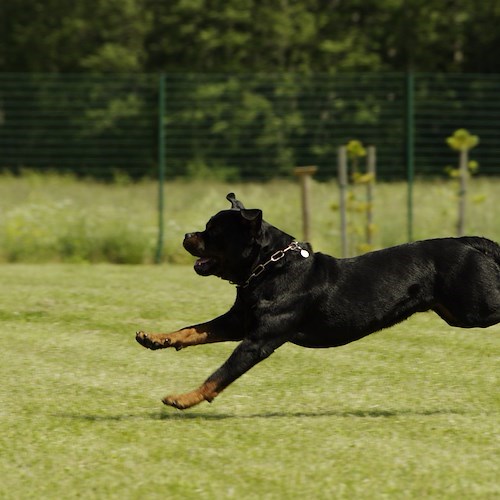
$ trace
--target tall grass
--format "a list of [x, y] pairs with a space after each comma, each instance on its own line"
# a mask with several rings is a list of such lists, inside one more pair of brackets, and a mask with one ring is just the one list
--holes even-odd
[[[157, 187], [155, 181], [130, 182], [123, 178], [110, 185], [91, 180], [79, 180], [71, 176], [28, 172], [20, 177], [0, 175], [0, 261], [15, 262], [45, 262], [49, 261], [138, 263], [151, 262], [154, 257], [158, 230]], [[266, 183], [231, 184], [219, 182], [178, 182], [167, 183], [165, 190], [165, 260], [172, 262], [188, 262], [189, 258], [182, 249], [181, 243], [184, 232], [202, 228], [210, 215], [229, 206], [224, 197], [228, 191], [235, 191], [248, 207], [261, 207], [268, 221], [299, 238], [301, 234], [299, 186], [293, 181], [277, 181]], [[454, 235], [457, 209], [456, 190], [452, 180], [418, 181], [415, 186], [415, 225], [414, 234], [417, 239]], [[384, 247], [404, 242], [407, 238], [406, 211], [406, 183], [399, 182], [377, 184], [375, 199], [376, 247]], [[471, 181], [467, 232], [500, 240], [500, 207], [497, 201], [500, 194], [500, 179], [475, 178]], [[315, 249], [338, 255], [340, 251], [339, 214], [331, 207], [339, 201], [336, 182], [313, 184], [312, 240]], [[361, 224], [359, 216], [354, 228]]]

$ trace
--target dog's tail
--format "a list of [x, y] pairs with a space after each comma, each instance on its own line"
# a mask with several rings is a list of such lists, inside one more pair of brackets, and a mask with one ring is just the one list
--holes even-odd
[[500, 245], [486, 238], [480, 237], [462, 237], [458, 239], [465, 244], [476, 249], [494, 260], [499, 267], [500, 265]]

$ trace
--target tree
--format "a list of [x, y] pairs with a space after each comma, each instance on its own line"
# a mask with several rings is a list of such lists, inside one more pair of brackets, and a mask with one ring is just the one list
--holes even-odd
[[100, 72], [143, 71], [145, 55], [144, 50], [144, 38], [150, 29], [151, 14], [142, 8], [142, 0], [100, 0], [76, 2], [67, 2], [63, 0], [18, 0], [10, 2], [2, 2], [3, 11], [0, 16], [3, 24], [3, 47], [0, 51], [0, 70], [11, 72], [70, 72], [95, 71]]
[[332, 73], [338, 71], [402, 71], [410, 67], [423, 72], [448, 71], [500, 72], [500, 60], [495, 53], [499, 43], [500, 3], [495, 0], [352, 0], [170, 0], [82, 0], [74, 3], [61, 0], [4, 0], [0, 5], [0, 19], [3, 45], [0, 49], [0, 71], [78, 72], [82, 71], [185, 72], [267, 72]]

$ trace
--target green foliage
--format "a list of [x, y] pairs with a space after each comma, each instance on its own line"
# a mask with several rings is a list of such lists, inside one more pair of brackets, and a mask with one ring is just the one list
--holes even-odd
[[458, 129], [451, 136], [446, 139], [447, 144], [453, 149], [457, 151], [467, 151], [473, 148], [478, 145], [479, 141], [479, 137], [475, 135], [470, 134], [468, 130], [464, 129]]
[[352, 161], [358, 158], [365, 157], [367, 153], [365, 148], [362, 143], [358, 140], [351, 140], [346, 144], [346, 149], [348, 157]]
[[145, 57], [145, 40], [149, 33], [152, 20], [150, 11], [144, 9], [143, 0], [100, 0], [71, 4], [57, 0], [22, 0], [14, 2], [6, 2], [2, 4], [0, 16], [10, 21], [3, 26], [4, 46], [11, 48], [0, 54], [0, 70], [14, 72], [76, 72], [80, 71], [101, 72], [131, 72], [144, 69]]
[[[176, 176], [188, 176], [192, 178], [207, 177], [208, 171], [214, 171], [211, 175], [220, 179], [233, 179], [237, 177], [266, 179], [278, 176], [286, 176], [297, 163], [294, 144], [290, 144], [290, 137], [296, 137], [304, 132], [303, 114], [298, 104], [298, 98], [286, 99], [300, 92], [300, 83], [293, 76], [278, 78], [261, 75], [254, 75], [247, 78], [220, 76], [206, 78], [202, 75], [167, 75], [167, 86], [169, 95], [175, 97], [169, 103], [166, 117], [167, 129], [167, 154], [170, 170]], [[176, 156], [180, 148], [186, 148], [194, 159], [186, 161]], [[200, 134], [200, 128], [207, 132]], [[182, 130], [183, 134], [179, 135], [178, 130]], [[238, 165], [237, 170], [232, 162]], [[256, 156], [259, 160], [256, 166]]]
[[[2, 146], [0, 169], [24, 167], [74, 172], [79, 175], [111, 179], [115, 170], [121, 170], [133, 178], [157, 175], [159, 154], [164, 154], [167, 178], [188, 177], [251, 180], [289, 176], [296, 165], [318, 165], [317, 179], [325, 180], [333, 177], [337, 146], [358, 135], [378, 146], [379, 179], [405, 178], [405, 136], [403, 126], [405, 103], [402, 93], [404, 74], [373, 73], [328, 75], [274, 74], [168, 74], [165, 78], [154, 75], [66, 75], [58, 74], [0, 75], [1, 112], [0, 139]], [[455, 76], [421, 75], [416, 77], [415, 106], [422, 111], [416, 117], [416, 136], [420, 137], [415, 156], [415, 171], [422, 175], [438, 173], [429, 163], [425, 151], [431, 147], [440, 156], [452, 156], [444, 143], [441, 130], [447, 123], [462, 123], [473, 110], [487, 117], [492, 100], [496, 99], [497, 78], [472, 76], [464, 77], [457, 86]], [[486, 119], [474, 124], [485, 137], [480, 156], [483, 174], [497, 174], [498, 168], [494, 139], [489, 132], [492, 122]], [[159, 82], [165, 82], [163, 107], [159, 109]], [[434, 92], [441, 95], [438, 115], [435, 110]], [[164, 127], [161, 136], [166, 140], [160, 143], [160, 113]]]
[[171, 0], [164, 2], [153, 0], [97, 0], [72, 4], [58, 0], [17, 0], [0, 4], [0, 18], [9, 20], [2, 28], [4, 50], [0, 50], [0, 71], [108, 72], [112, 71], [237, 72], [320, 72], [389, 70], [402, 71], [410, 67], [420, 71], [500, 72], [500, 63], [493, 49], [500, 44], [497, 27], [500, 21], [500, 7], [498, 3], [463, 0], [452, 5], [435, 0], [425, 2], [397, 0], [330, 2], [307, 0], [299, 2], [261, 2], [254, 0]]
[[[475, 147], [479, 144], [479, 137], [475, 135], [470, 134], [468, 130], [464, 129], [458, 129], [451, 136], [446, 139], [448, 146], [455, 151], [466, 152]], [[476, 174], [479, 168], [479, 163], [474, 160], [468, 160], [466, 166], [467, 170], [463, 172], [460, 167], [456, 168], [449, 166], [445, 167], [445, 171], [451, 178], [458, 179], [463, 175], [468, 174], [472, 175]]]
[[[461, 173], [459, 168], [454, 168], [450, 166], [445, 167], [445, 171], [451, 178], [456, 179], [460, 177]], [[467, 162], [467, 168], [468, 172], [472, 175], [476, 174], [479, 168], [479, 164], [476, 160], [472, 160]]]
[[[347, 167], [350, 174], [350, 182], [347, 188], [346, 203], [345, 210], [349, 213], [347, 227], [347, 235], [343, 235], [347, 240], [348, 255], [365, 253], [374, 249], [373, 242], [374, 237], [378, 229], [377, 225], [372, 221], [374, 205], [373, 192], [372, 188], [375, 183], [375, 174], [368, 171], [368, 160], [365, 173], [360, 171], [359, 162], [361, 158], [367, 157], [367, 151], [360, 140], [350, 140], [346, 146], [346, 151], [349, 162]], [[365, 192], [363, 197], [358, 186], [365, 185]], [[330, 206], [335, 211], [339, 209], [339, 205], [335, 203]]]
[[[123, 181], [112, 188], [98, 183], [78, 181], [70, 177], [44, 176], [33, 173], [26, 173], [23, 181], [19, 182], [14, 178], [4, 177], [0, 179], [1, 190], [8, 190], [8, 186], [18, 186], [16, 203], [3, 205], [3, 217], [0, 223], [0, 259], [12, 262], [42, 262], [58, 260], [65, 262], [111, 262], [129, 264], [137, 264], [150, 260], [155, 242], [155, 229], [149, 224], [145, 224], [144, 214], [133, 213], [134, 200], [129, 200], [124, 204], [126, 193], [141, 190], [137, 187]], [[107, 200], [108, 194], [112, 195], [113, 201]], [[26, 198], [21, 199], [26, 189]], [[9, 197], [16, 197], [12, 192]]]
[[468, 154], [470, 149], [474, 148], [479, 142], [479, 136], [471, 135], [466, 129], [457, 129], [452, 136], [447, 138], [447, 144], [454, 150], [459, 152], [459, 165], [457, 169], [447, 169], [450, 176], [458, 180], [458, 203], [457, 236], [463, 236], [466, 230], [465, 227], [467, 200], [468, 182], [470, 175], [476, 173], [479, 165], [476, 161], [469, 161]]
[[83, 210], [70, 200], [66, 199], [59, 202], [32, 203], [12, 208], [6, 215], [2, 225], [3, 233], [3, 252], [5, 259], [11, 262], [37, 262], [50, 261], [55, 259], [70, 262], [111, 262], [127, 264], [135, 264], [144, 262], [152, 247], [151, 235], [144, 234], [144, 229], [130, 217], [128, 211], [117, 209], [111, 211], [99, 206], [92, 210]]

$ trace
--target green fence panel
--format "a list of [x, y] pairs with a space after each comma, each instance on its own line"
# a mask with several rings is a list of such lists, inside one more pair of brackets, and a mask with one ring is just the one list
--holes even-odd
[[104, 76], [45, 74], [0, 74], [0, 166], [16, 171], [23, 168], [48, 169], [73, 172], [80, 175], [109, 178], [117, 172], [125, 172], [134, 177], [153, 174], [156, 168], [156, 155], [157, 78], [148, 75], [138, 76], [108, 75]]
[[[444, 175], [445, 167], [456, 163], [456, 155], [447, 147], [446, 138], [461, 127], [480, 137], [481, 143], [471, 154], [479, 162], [481, 175], [500, 174], [498, 159], [500, 151], [500, 75], [414, 74], [411, 104], [409, 100], [407, 75], [400, 73], [358, 73], [332, 75], [264, 74], [241, 75], [237, 74], [100, 75], [22, 74], [0, 74], [0, 169], [48, 169], [107, 179], [124, 172], [134, 178], [157, 175], [163, 163], [165, 178], [213, 176], [223, 179], [262, 180], [290, 175], [294, 166], [315, 165], [319, 167], [317, 179], [335, 178], [337, 147], [353, 138], [377, 147], [377, 171], [380, 179], [405, 179], [412, 159], [416, 175]], [[162, 86], [167, 99], [160, 99], [160, 81]], [[412, 109], [413, 119], [408, 123], [408, 109]]]
[[325, 75], [168, 75], [167, 82], [169, 98], [167, 106], [167, 155], [170, 175], [186, 176], [203, 169], [220, 171], [222, 175], [239, 177], [245, 179], [263, 179], [289, 174], [292, 167], [303, 165], [319, 165], [318, 178], [336, 176], [336, 148], [354, 137], [377, 146], [379, 162], [385, 175], [403, 176], [405, 165], [403, 159], [405, 99], [404, 74], [354, 74], [333, 76]]
[[415, 78], [415, 128], [416, 132], [415, 153], [415, 169], [420, 175], [433, 174], [442, 174], [447, 165], [457, 166], [457, 154], [448, 147], [446, 140], [456, 129], [463, 128], [480, 137], [480, 145], [471, 152], [471, 157], [479, 162], [479, 174], [500, 174], [500, 75], [428, 74], [417, 74]]

